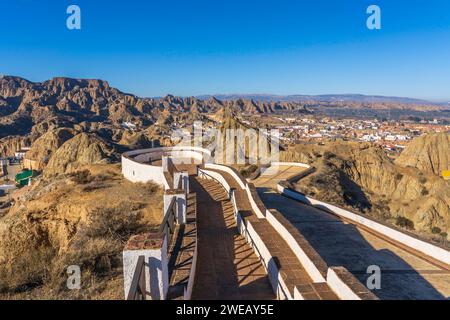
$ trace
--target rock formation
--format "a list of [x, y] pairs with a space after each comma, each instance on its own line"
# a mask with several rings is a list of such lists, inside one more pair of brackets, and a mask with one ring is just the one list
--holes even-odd
[[105, 163], [109, 163], [114, 153], [114, 148], [95, 135], [91, 134], [81, 133], [71, 139], [65, 142], [50, 158], [47, 166], [44, 171], [44, 177], [56, 176], [55, 175], [72, 171], [83, 165]]
[[[288, 161], [299, 161], [309, 163], [317, 168], [317, 172], [296, 183], [298, 190], [318, 199], [372, 215], [382, 220], [394, 223], [398, 217], [405, 217], [413, 222], [415, 230], [429, 235], [433, 233], [447, 237], [450, 233], [450, 183], [435, 175], [431, 169], [441, 166], [448, 166], [449, 162], [441, 162], [423, 166], [424, 170], [410, 166], [401, 166], [404, 160], [393, 161], [387, 156], [382, 148], [363, 143], [342, 142], [337, 141], [328, 143], [323, 146], [315, 145], [298, 145], [281, 154], [281, 159]], [[429, 137], [421, 137], [419, 143], [412, 142], [411, 146], [418, 145], [423, 146], [422, 150], [432, 150], [431, 146], [422, 144], [422, 141], [435, 142], [437, 138], [434, 134]], [[402, 155], [403, 159], [410, 157], [411, 151], [405, 150], [410, 154]], [[411, 163], [421, 163], [416, 161]]]
[[450, 133], [435, 133], [433, 134], [428, 134], [417, 138], [409, 144], [396, 161], [397, 164], [404, 167], [413, 167], [425, 172], [441, 175], [443, 170], [450, 170]]

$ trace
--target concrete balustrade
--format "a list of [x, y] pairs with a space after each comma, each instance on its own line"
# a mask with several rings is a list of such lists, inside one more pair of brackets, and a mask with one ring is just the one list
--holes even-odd
[[144, 256], [144, 269], [146, 282], [145, 283], [145, 291], [144, 300], [160, 300], [165, 299], [169, 288], [168, 267], [167, 244], [167, 236], [158, 233], [156, 234], [149, 233], [149, 234], [138, 235], [130, 238], [123, 252], [124, 293], [127, 298], [136, 269], [137, 262], [140, 256]]
[[236, 181], [242, 189], [246, 189], [246, 182], [243, 181], [240, 176], [238, 176], [236, 172], [231, 168], [223, 165], [208, 163], [205, 164], [205, 169], [211, 169], [223, 171], [231, 175]]
[[379, 300], [369, 289], [360, 283], [346, 268], [341, 266], [342, 267], [332, 267], [328, 268], [327, 277], [327, 283], [339, 297], [340, 299], [345, 300]]
[[164, 211], [167, 215], [173, 200], [175, 203], [175, 220], [177, 224], [186, 224], [187, 206], [187, 197], [185, 191], [181, 189], [171, 189], [166, 191], [164, 195]]
[[189, 176], [188, 172], [182, 171], [184, 172], [175, 172], [173, 182], [174, 182], [173, 187], [175, 189], [180, 188], [184, 190], [186, 192], [185, 193], [189, 194]]

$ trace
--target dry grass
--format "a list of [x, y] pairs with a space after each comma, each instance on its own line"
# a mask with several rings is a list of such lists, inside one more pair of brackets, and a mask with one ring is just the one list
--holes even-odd
[[[7, 299], [123, 299], [122, 250], [125, 243], [131, 235], [152, 230], [158, 226], [162, 218], [162, 190], [155, 184], [134, 184], [122, 178], [119, 167], [112, 165], [100, 165], [89, 167], [51, 181], [45, 181], [26, 196], [31, 200], [16, 205], [6, 216], [0, 219], [0, 298]], [[80, 290], [69, 290], [66, 285], [67, 277], [67, 268], [71, 265], [78, 265], [81, 269], [82, 278]]]

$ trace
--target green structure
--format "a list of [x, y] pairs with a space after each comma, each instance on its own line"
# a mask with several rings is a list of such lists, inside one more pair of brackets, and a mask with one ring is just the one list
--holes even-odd
[[33, 171], [31, 170], [26, 170], [16, 175], [15, 180], [17, 185], [21, 186], [25, 186], [28, 185], [31, 180], [33, 175]]

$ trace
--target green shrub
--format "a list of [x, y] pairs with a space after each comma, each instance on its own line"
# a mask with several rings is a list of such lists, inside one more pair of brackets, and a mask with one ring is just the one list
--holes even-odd
[[241, 169], [240, 172], [241, 175], [245, 178], [247, 178], [254, 172], [258, 169], [258, 166], [257, 166], [253, 164], [249, 166]]
[[414, 230], [414, 222], [409, 219], [405, 217], [399, 216], [396, 219], [396, 225], [400, 227], [405, 228], [409, 230]]
[[93, 179], [93, 177], [91, 175], [89, 170], [83, 170], [81, 171], [77, 171], [69, 174], [69, 177], [77, 184], [85, 184], [90, 183]]
[[333, 153], [329, 151], [326, 151], [323, 156], [325, 160], [329, 160], [336, 157], [337, 156]]
[[441, 233], [441, 229], [438, 227], [433, 227], [431, 230], [432, 233], [435, 234], [439, 234]]

